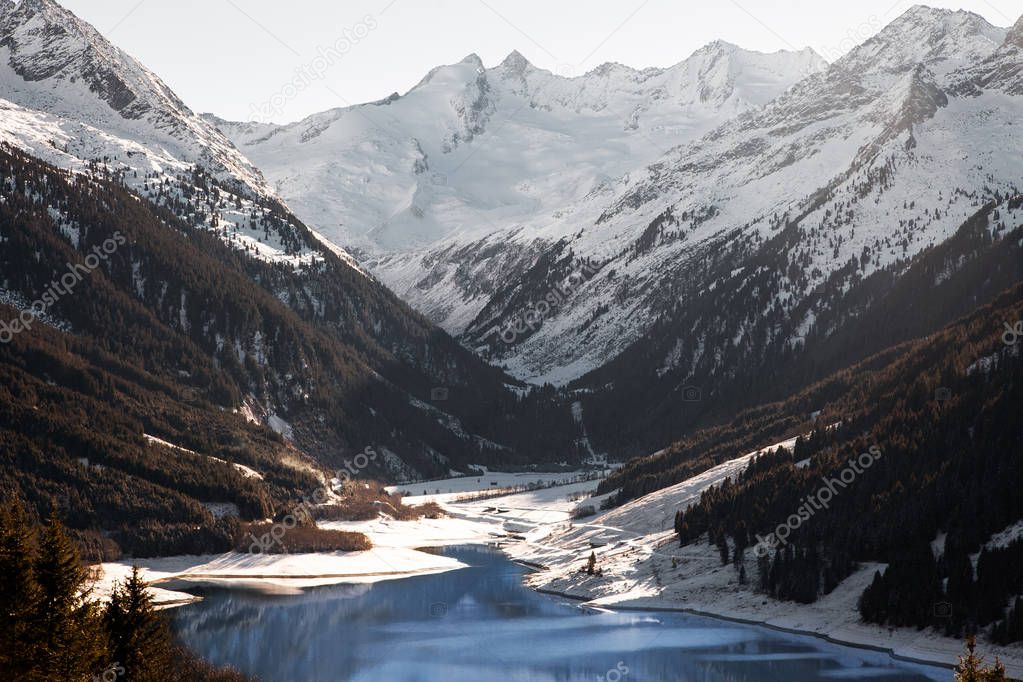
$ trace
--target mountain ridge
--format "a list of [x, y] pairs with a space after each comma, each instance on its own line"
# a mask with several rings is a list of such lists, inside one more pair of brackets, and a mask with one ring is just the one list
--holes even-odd
[[5, 98], [27, 108], [44, 110], [60, 116], [88, 122], [144, 144], [158, 143], [167, 146], [183, 161], [204, 163], [222, 181], [235, 183], [238, 188], [255, 196], [265, 197], [271, 194], [261, 173], [218, 131], [193, 113], [162, 80], [132, 57], [112, 44], [90, 25], [52, 0], [31, 0], [6, 6], [0, 16], [0, 47], [5, 48], [6, 59], [0, 59], [0, 81]]
[[[266, 171], [278, 193], [315, 229], [352, 252], [387, 285], [449, 331], [459, 332], [474, 318], [503, 278], [491, 264], [450, 260], [491, 248], [479, 240], [507, 241], [503, 230], [554, 213], [593, 192], [602, 192], [641, 160], [652, 159], [681, 140], [693, 138], [739, 111], [754, 107], [792, 85], [805, 71], [823, 68], [823, 61], [811, 51], [765, 55], [713, 43], [672, 68], [636, 70], [621, 67], [568, 78], [534, 67], [515, 51], [489, 70], [471, 56], [456, 64], [436, 67], [414, 89], [381, 105], [360, 105], [321, 112], [293, 124], [231, 123], [209, 116], [244, 152]], [[509, 260], [523, 261], [536, 251], [528, 244]], [[364, 171], [370, 165], [386, 170], [386, 178]]]

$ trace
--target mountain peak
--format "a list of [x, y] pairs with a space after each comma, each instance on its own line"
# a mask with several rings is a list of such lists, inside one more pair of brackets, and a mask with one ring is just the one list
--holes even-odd
[[1011, 28], [1010, 28], [1005, 40], [1006, 45], [1011, 45], [1023, 49], [1023, 16], [1021, 16]]
[[47, 22], [58, 23], [65, 26], [73, 26], [83, 32], [93, 28], [81, 20], [69, 10], [54, 0], [21, 0], [17, 3], [12, 0], [0, 0], [0, 7], [4, 13], [17, 11], [24, 14], [26, 20], [41, 14]]
[[945, 17], [954, 13], [956, 11], [943, 8], [937, 8], [922, 4], [914, 4], [895, 20], [915, 18], [930, 19]]
[[483, 68], [483, 63], [480, 57], [475, 53], [471, 53], [458, 62], [461, 64], [468, 64], [473, 66], [477, 68]]
[[709, 52], [720, 53], [735, 52], [743, 49], [738, 46], [725, 40], [717, 39], [706, 44], [695, 52], [698, 53], [704, 53]]
[[981, 15], [965, 10], [952, 10], [919, 4], [911, 7], [902, 14], [894, 19], [882, 32], [893, 30], [905, 30], [923, 24], [928, 24], [937, 28], [946, 29], [958, 26], [967, 26], [977, 29], [992, 27]]
[[482, 79], [486, 80], [486, 70], [480, 57], [475, 53], [471, 53], [456, 63], [437, 66], [430, 70], [419, 83], [409, 90], [407, 94], [420, 90], [432, 84], [455, 83], [460, 87], [466, 87]]
[[245, 187], [246, 193], [269, 196], [270, 192], [258, 171], [212, 126], [194, 114], [161, 80], [132, 57], [111, 43], [92, 26], [53, 0], [23, 0], [17, 4], [0, 0], [0, 42], [6, 49], [5, 57], [10, 70], [24, 81], [2, 95], [20, 106], [77, 121], [83, 121], [118, 138], [146, 144], [159, 144], [165, 152], [189, 163], [203, 162], [209, 171], [223, 181]]
[[505, 70], [515, 72], [520, 74], [535, 67], [517, 50], [514, 50], [501, 62], [500, 67]]
[[19, 25], [29, 21], [38, 16], [48, 25], [58, 25], [79, 35], [88, 35], [93, 39], [99, 39], [99, 34], [86, 23], [82, 21], [67, 9], [52, 0], [22, 0], [16, 3], [11, 0], [0, 0], [0, 15], [6, 19], [14, 19], [10, 24]]
[[1004, 41], [1006, 30], [992, 25], [979, 15], [963, 10], [951, 10], [915, 5], [895, 19], [874, 36], [851, 51], [837, 62], [843, 69], [856, 73], [879, 72], [904, 72], [921, 62], [931, 65], [939, 72], [946, 72], [961, 65], [987, 57]]
[[[176, 110], [185, 111], [186, 107], [160, 82], [132, 58], [111, 44], [89, 24], [52, 0], [23, 0], [12, 9], [8, 6], [0, 18], [0, 39], [9, 51], [9, 66], [28, 82], [49, 81], [69, 84], [84, 83], [90, 92], [106, 102], [108, 106], [126, 120], [139, 118], [154, 107], [157, 101], [163, 101]], [[35, 101], [23, 101], [23, 106], [35, 106]]]

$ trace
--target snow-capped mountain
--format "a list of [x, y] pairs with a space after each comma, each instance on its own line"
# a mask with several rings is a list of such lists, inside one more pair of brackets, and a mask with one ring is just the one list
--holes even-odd
[[119, 138], [154, 148], [162, 148], [182, 162], [204, 165], [218, 180], [264, 197], [270, 193], [259, 171], [215, 128], [196, 115], [153, 73], [104, 38], [91, 26], [52, 0], [22, 0], [18, 5], [9, 0], [0, 0], [0, 88], [3, 98], [25, 108], [42, 111], [71, 120], [82, 121]]
[[[926, 247], [945, 241], [986, 200], [1019, 192], [1023, 140], [1017, 123], [1023, 116], [1023, 99], [995, 86], [972, 97], [952, 97], [965, 73], [998, 53], [1010, 55], [1006, 33], [975, 14], [915, 7], [821, 74], [812, 75], [760, 110], [733, 119], [697, 141], [676, 148], [644, 170], [621, 178], [605, 196], [593, 195], [566, 210], [574, 230], [553, 221], [537, 229], [573, 235], [558, 248], [604, 264], [600, 276], [592, 278], [533, 333], [522, 335], [511, 347], [496, 340], [514, 310], [491, 308], [469, 327], [467, 339], [485, 345], [524, 375], [575, 377], [598, 366], [644, 335], [652, 320], [674, 309], [685, 309], [720, 288], [740, 292], [765, 273], [755, 257], [766, 248], [781, 249], [771, 285], [776, 295], [756, 309], [710, 311], [687, 330], [686, 338], [672, 339], [660, 360], [664, 371], [678, 369], [682, 374], [721, 351], [705, 344], [728, 328], [734, 346], [753, 342], [748, 333], [767, 316], [793, 322], [792, 343], [812, 326], [817, 312], [799, 305], [838, 271], [852, 266], [851, 279], [909, 260]], [[539, 290], [552, 286], [549, 278], [537, 277], [530, 291], [517, 299], [541, 300]], [[720, 276], [711, 267], [727, 254], [733, 269]], [[765, 341], [784, 327], [779, 321]]]
[[[1022, 100], [1000, 81], [972, 96], [954, 96], [964, 78], [993, 59], [1011, 74], [1014, 36], [973, 14], [916, 7], [822, 73], [811, 75], [765, 107], [739, 116], [694, 142], [677, 147], [646, 168], [626, 175], [562, 211], [562, 216], [523, 229], [521, 238], [565, 237], [526, 277], [513, 278], [466, 330], [465, 340], [525, 376], [569, 381], [603, 365], [636, 342], [632, 368], [677, 373], [682, 381], [696, 373], [721, 371], [732, 349], [746, 349], [778, 341], [795, 344], [813, 327], [816, 315], [836, 301], [807, 302], [827, 284], [842, 289], [878, 270], [907, 262], [927, 247], [944, 241], [987, 200], [1019, 192]], [[599, 275], [587, 278], [570, 296], [517, 334], [507, 331], [550, 291], [564, 285], [566, 254], [603, 264]], [[672, 337], [647, 337], [651, 325], [661, 317], [679, 321]], [[848, 278], [843, 286], [831, 281], [836, 275]]]
[[[125, 235], [141, 229], [118, 254], [119, 266], [107, 268], [103, 286], [118, 288], [118, 301], [89, 299], [85, 293], [64, 301], [65, 308], [48, 321], [63, 333], [96, 336], [108, 352], [147, 362], [175, 382], [191, 379], [190, 371], [145, 349], [131, 322], [142, 308], [153, 338], [180, 337], [207, 356], [215, 373], [233, 373], [239, 391], [219, 394], [220, 405], [259, 419], [321, 462], [369, 442], [387, 443], [390, 473], [446, 473], [448, 460], [484, 461], [488, 454], [543, 451], [515, 443], [523, 429], [512, 414], [551, 413], [527, 406], [536, 400], [505, 384], [513, 379], [485, 363], [365, 274], [344, 250], [322, 239], [292, 214], [256, 169], [212, 124], [194, 114], [154, 75], [53, 0], [0, 1], [0, 159], [7, 169], [0, 179], [0, 204], [7, 212], [0, 225], [5, 265], [0, 268], [0, 304], [24, 309], [57, 273], [52, 262], [63, 263], [100, 233], [119, 225]], [[566, 409], [549, 418], [549, 430], [560, 433], [563, 443], [550, 446], [560, 460], [576, 429]], [[330, 393], [322, 409], [310, 407], [315, 396]], [[325, 353], [305, 351], [318, 345], [333, 349]], [[200, 383], [217, 384], [204, 370]]]
[[758, 54], [716, 41], [672, 68], [639, 70], [608, 63], [580, 77], [566, 78], [535, 67], [516, 51], [488, 70], [476, 55], [433, 70], [408, 93], [375, 103], [328, 111], [287, 126], [231, 123], [211, 118], [263, 171], [297, 214], [335, 243], [359, 251], [363, 263], [395, 291], [450, 331], [462, 331], [500, 288], [533, 265], [539, 254], [570, 231], [528, 239], [517, 236], [524, 226], [562, 217], [564, 210], [591, 195], [605, 193], [616, 178], [655, 159], [674, 146], [696, 138], [734, 116], [766, 104], [804, 76], [824, 69], [824, 61], [811, 50]]
[[[370, 105], [334, 110], [288, 126], [222, 124], [222, 129], [257, 163], [298, 212], [336, 242], [357, 247], [365, 264], [398, 294], [491, 359], [532, 380], [570, 381], [602, 366], [645, 335], [654, 321], [718, 288], [741, 290], [762, 273], [750, 261], [769, 246], [784, 263], [768, 307], [730, 316], [727, 324], [707, 314], [682, 338], [654, 342], [661, 372], [686, 372], [707, 361], [709, 330], [726, 326], [739, 346], [765, 314], [787, 319], [768, 333], [796, 344], [822, 312], [806, 301], [852, 262], [855, 279], [908, 262], [921, 250], [946, 240], [986, 199], [1018, 191], [1020, 135], [1020, 28], [996, 28], [976, 14], [915, 6], [828, 68], [811, 51], [762, 55], [714, 42], [673, 68], [636, 71], [613, 63], [572, 79], [537, 69], [516, 53], [489, 70], [475, 57], [432, 71], [412, 92]], [[724, 262], [732, 265], [723, 280], [712, 268]]]
[[[0, 0], [0, 140], [56, 166], [82, 173], [99, 167], [152, 201], [198, 225], [214, 230], [235, 248], [266, 260], [297, 265], [315, 263], [323, 242], [293, 218], [287, 218], [281, 202], [260, 173], [215, 126], [193, 113], [158, 77], [53, 0], [24, 0], [18, 4]], [[217, 183], [217, 197], [198, 210], [191, 210], [191, 197], [209, 190], [209, 182]], [[328, 244], [329, 249], [351, 265], [355, 262], [342, 250]]]

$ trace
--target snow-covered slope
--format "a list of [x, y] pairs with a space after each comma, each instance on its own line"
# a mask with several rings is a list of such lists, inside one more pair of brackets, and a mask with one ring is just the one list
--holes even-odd
[[[772, 317], [795, 341], [813, 323], [814, 313], [798, 306], [840, 269], [850, 267], [855, 278], [909, 259], [928, 246], [943, 241], [988, 198], [1019, 192], [1023, 99], [999, 79], [970, 96], [954, 96], [964, 75], [998, 54], [1006, 74], [1020, 57], [1005, 41], [1007, 31], [991, 26], [978, 15], [916, 7], [822, 73], [810, 76], [764, 107], [733, 119], [695, 142], [677, 147], [646, 168], [621, 177], [555, 215], [525, 227], [514, 238], [520, 243], [563, 240], [552, 253], [596, 260], [603, 267], [526, 334], [500, 336], [511, 320], [557, 285], [566, 272], [553, 267], [506, 280], [514, 291], [497, 297], [468, 328], [465, 339], [526, 377], [567, 380], [599, 366], [641, 338], [657, 317], [681, 313], [714, 290], [747, 291], [741, 298], [763, 297], [753, 310], [708, 310], [660, 355], [663, 369], [685, 372], [708, 354], [721, 352], [706, 345], [726, 329], [733, 344], [746, 343], [752, 326]], [[771, 292], [752, 283], [763, 277], [771, 278]], [[761, 257], [769, 246], [775, 264], [768, 268]], [[722, 274], [713, 267], [723, 262], [729, 266]]]
[[644, 165], [680, 143], [694, 139], [734, 116], [767, 103], [803, 77], [824, 68], [823, 60], [811, 51], [758, 54], [716, 41], [672, 68], [638, 70], [608, 63], [582, 76], [569, 79], [535, 67], [517, 52], [488, 70], [474, 54], [457, 64], [434, 68], [411, 92], [371, 104], [328, 111], [287, 126], [231, 123], [210, 118], [259, 166], [300, 217], [339, 245], [357, 249], [370, 269], [400, 295], [451, 331], [462, 331], [497, 290], [529, 266], [550, 243], [550, 237], [514, 239], [514, 248], [502, 248], [524, 225], [559, 217], [564, 209], [593, 194], [605, 192], [615, 178]]
[[[196, 223], [218, 231], [228, 243], [261, 259], [309, 265], [324, 246], [297, 221], [271, 216], [281, 203], [261, 174], [217, 128], [192, 112], [158, 77], [53, 0], [24, 0], [18, 4], [0, 1], [0, 140], [57, 166], [79, 172], [109, 173], [138, 193]], [[196, 167], [219, 185], [214, 197], [204, 198], [201, 211], [190, 198], [209, 193], [208, 181], [195, 177]], [[355, 260], [331, 244], [327, 247], [353, 266]]]
[[[743, 472], [755, 456], [778, 447], [791, 448], [795, 441], [790, 439], [727, 461], [681, 483], [659, 490], [594, 517], [566, 522], [564, 518], [536, 513], [532, 522], [520, 511], [524, 524], [535, 525], [522, 542], [507, 542], [503, 549], [515, 559], [544, 567], [526, 578], [532, 587], [585, 600], [592, 608], [631, 609], [662, 609], [698, 612], [831, 638], [836, 641], [885, 650], [905, 659], [955, 664], [963, 642], [933, 629], [895, 628], [862, 622], [856, 603], [881, 564], [866, 562], [829, 593], [809, 605], [771, 598], [755, 588], [755, 558], [747, 553], [749, 577], [744, 582], [735, 566], [722, 564], [717, 547], [702, 540], [680, 548], [673, 527], [674, 513], [698, 502], [702, 493]], [[1023, 673], [1023, 653], [1018, 646], [996, 646], [987, 642], [983, 645], [1002, 660], [1014, 677]], [[600, 575], [589, 575], [582, 570], [592, 551]], [[467, 510], [471, 519], [475, 510], [467, 505], [448, 505], [456, 513]], [[1019, 529], [1011, 527], [991, 539], [995, 544]], [[578, 506], [592, 506], [592, 500], [582, 499]]]
[[16, 5], [9, 0], [0, 1], [0, 91], [4, 98], [22, 106], [85, 122], [119, 137], [153, 148], [162, 148], [181, 161], [202, 164], [220, 180], [261, 195], [269, 194], [261, 175], [218, 130], [193, 113], [157, 76], [109, 42], [92, 27], [52, 0], [24, 0]]
[[[259, 197], [236, 185], [225, 186], [214, 194], [198, 186], [193, 164], [176, 157], [160, 145], [147, 145], [129, 138], [121, 137], [83, 121], [23, 107], [3, 98], [0, 90], [0, 141], [22, 150], [52, 165], [80, 173], [95, 173], [119, 178], [127, 186], [137, 193], [198, 225], [214, 230], [230, 245], [262, 260], [293, 264], [310, 264], [321, 258], [315, 236], [306, 234], [294, 223], [273, 219], [268, 197]], [[356, 265], [350, 256], [330, 245], [331, 249], [351, 265]], [[196, 196], [202, 196], [202, 211], [196, 213]]]

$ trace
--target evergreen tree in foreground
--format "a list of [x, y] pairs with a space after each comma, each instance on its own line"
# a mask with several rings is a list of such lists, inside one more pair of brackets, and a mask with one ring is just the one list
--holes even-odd
[[249, 679], [229, 668], [217, 668], [195, 656], [183, 646], [172, 647], [169, 628], [165, 619], [157, 613], [137, 567], [123, 585], [116, 586], [110, 603], [104, 610], [90, 597], [88, 572], [80, 562], [79, 553], [56, 518], [52, 518], [40, 533], [28, 519], [19, 502], [0, 501], [0, 679], [22, 682], [88, 682], [104, 678], [104, 671], [115, 671], [119, 682], [244, 682]]
[[77, 680], [103, 667], [106, 648], [105, 637], [96, 604], [91, 600], [87, 584], [87, 573], [80, 563], [77, 550], [54, 515], [51, 517], [41, 536], [35, 564], [35, 579], [38, 583], [40, 595], [33, 624], [41, 635], [43, 668], [46, 679]]
[[39, 610], [41, 591], [34, 572], [35, 554], [34, 540], [21, 505], [16, 503], [10, 507], [0, 508], [0, 583], [3, 587], [0, 591], [0, 669], [6, 672], [11, 679], [34, 680], [41, 679], [42, 650], [40, 645], [41, 637], [34, 616]]
[[170, 679], [165, 672], [171, 668], [171, 636], [166, 621], [158, 615], [136, 565], [126, 583], [115, 588], [103, 619], [109, 632], [111, 657], [125, 669], [124, 682], [140, 682], [154, 680]]

